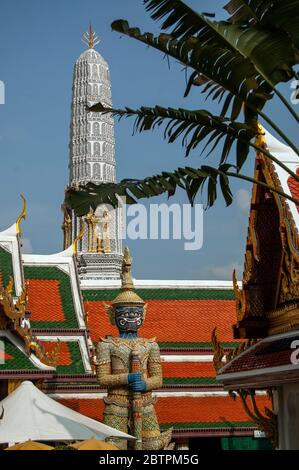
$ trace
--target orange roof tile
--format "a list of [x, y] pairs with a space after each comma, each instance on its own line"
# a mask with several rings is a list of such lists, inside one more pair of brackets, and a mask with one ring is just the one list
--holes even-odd
[[[240, 398], [233, 400], [229, 397], [217, 397], [182, 397], [158, 398], [156, 409], [158, 417], [160, 423], [182, 423], [187, 422], [194, 423], [199, 422], [212, 423], [221, 422], [228, 424], [232, 422], [252, 422], [244, 410]], [[99, 399], [64, 399], [59, 402], [83, 414], [99, 421], [103, 421], [104, 402]], [[256, 398], [259, 407], [263, 410], [263, 406], [272, 407], [268, 398], [260, 396]]]
[[[292, 197], [296, 199], [299, 199], [299, 184], [293, 177], [289, 177], [288, 180], [288, 184]], [[299, 177], [299, 167], [296, 171], [296, 173]], [[299, 207], [297, 204], [297, 209], [299, 213]]]
[[[67, 342], [60, 342], [60, 347], [59, 366], [64, 365], [62, 366], [67, 366], [72, 364], [72, 361], [70, 353]], [[57, 342], [45, 341], [41, 341], [44, 346], [47, 352], [51, 353], [51, 352], [57, 344]]]
[[[159, 398], [157, 402], [157, 411], [159, 422], [163, 423], [182, 422], [238, 422], [242, 421], [247, 422], [251, 421], [245, 412], [242, 406], [241, 400], [238, 397], [235, 401], [229, 397], [217, 397], [181, 397]], [[270, 406], [269, 400], [261, 396], [262, 400], [258, 398], [258, 402]]]
[[91, 418], [99, 421], [103, 421], [103, 417], [104, 405], [103, 400], [97, 399], [59, 399], [58, 402], [82, 414]]
[[44, 321], [51, 322], [64, 321], [65, 317], [61, 301], [61, 297], [59, 291], [59, 281], [55, 280], [42, 280], [30, 279], [28, 282], [28, 293], [29, 309], [32, 315], [30, 320], [37, 321]]
[[[147, 300], [148, 308], [145, 322], [140, 331], [140, 335], [146, 337], [151, 337], [156, 336], [159, 342], [210, 342], [213, 328], [217, 326], [218, 334], [222, 341], [233, 341], [232, 326], [235, 321], [235, 300]], [[117, 328], [110, 325], [108, 317], [103, 306], [103, 302], [97, 301], [88, 301], [89, 321], [89, 326], [93, 341], [98, 341], [100, 337], [110, 334], [117, 335]]]
[[163, 376], [165, 378], [173, 378], [175, 377], [180, 378], [187, 377], [185, 378], [206, 377], [215, 377], [215, 371], [212, 362], [176, 362], [172, 363], [162, 362]]

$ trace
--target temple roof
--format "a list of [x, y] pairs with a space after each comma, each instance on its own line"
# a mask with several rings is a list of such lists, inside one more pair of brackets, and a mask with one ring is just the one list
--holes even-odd
[[181, 358], [182, 362], [167, 362], [165, 361], [173, 358], [169, 357], [165, 357], [165, 359], [162, 363], [163, 379], [163, 386], [166, 387], [172, 386], [173, 387], [180, 387], [184, 386], [193, 387], [211, 387], [219, 385], [215, 378], [215, 371], [212, 362], [200, 362], [200, 358], [197, 358], [197, 362], [188, 361], [188, 356], [186, 356], [186, 360], [184, 362], [184, 358]]
[[[292, 362], [293, 343], [299, 340], [299, 317], [298, 313], [299, 291], [298, 281], [299, 265], [299, 216], [298, 205], [278, 194], [258, 185], [253, 185], [252, 196], [244, 268], [242, 290], [235, 286], [237, 302], [237, 322], [234, 328], [235, 337], [249, 340], [247, 344], [243, 343], [244, 347], [238, 349], [231, 359], [218, 372], [217, 379], [227, 390], [252, 389], [263, 389], [287, 383], [298, 383], [299, 365]], [[294, 198], [299, 198], [299, 184], [279, 163], [283, 164], [295, 174], [299, 174], [299, 164], [298, 157], [292, 149], [278, 140], [265, 130], [263, 144], [268, 152], [278, 160], [273, 162], [259, 151], [256, 155], [255, 178]], [[220, 352], [215, 350], [216, 359]], [[222, 359], [226, 356], [221, 353]]]
[[[169, 397], [164, 397], [159, 393], [156, 405], [157, 416], [163, 430], [173, 426], [175, 434], [190, 436], [194, 434], [200, 436], [215, 435], [252, 435], [256, 426], [250, 421], [243, 408], [240, 399], [234, 401], [227, 396], [201, 396], [195, 397], [189, 396], [181, 397], [173, 395]], [[63, 404], [79, 412], [95, 419], [102, 420], [103, 416], [104, 402], [99, 398], [90, 396], [80, 400], [74, 397], [68, 399], [60, 396], [59, 401]], [[261, 406], [269, 406], [269, 400], [264, 396], [258, 396], [257, 403]]]
[[[293, 177], [289, 177], [287, 181], [290, 192], [293, 198], [298, 199], [299, 199], [299, 183]], [[299, 177], [299, 170], [297, 167], [296, 172], [296, 173]], [[297, 210], [299, 213], [299, 207], [297, 204]]]
[[76, 312], [76, 307], [74, 299], [74, 293], [72, 288], [70, 276], [65, 272], [61, 270], [59, 266], [43, 265], [36, 266], [24, 265], [24, 270], [25, 278], [28, 283], [28, 289], [29, 309], [31, 313], [31, 322], [33, 328], [44, 329], [77, 329], [81, 327], [85, 327], [85, 324], [78, 324], [82, 318], [82, 312]]
[[[260, 341], [233, 359], [218, 372], [217, 380], [222, 382], [229, 389], [243, 386], [261, 388], [277, 385], [283, 383], [297, 383], [299, 376], [298, 352], [294, 351], [299, 343], [299, 332], [291, 332], [266, 338]], [[297, 363], [292, 363], [292, 353], [294, 353]]]
[[[15, 375], [24, 377], [28, 376], [28, 372], [35, 372], [42, 376], [44, 375], [43, 372], [46, 372], [46, 377], [52, 377], [56, 375], [79, 375], [86, 374], [79, 341], [60, 341], [60, 353], [58, 363], [56, 367], [48, 367], [43, 364], [33, 355], [28, 356], [26, 351], [19, 342], [12, 337], [0, 332], [0, 340], [3, 347], [0, 348], [0, 379], [4, 377], [11, 378]], [[48, 341], [53, 338], [48, 338], [42, 342], [47, 352], [51, 353], [57, 344], [57, 341]]]
[[[43, 376], [45, 370], [51, 370], [54, 375], [79, 375], [92, 373], [92, 369], [89, 354], [84, 317], [84, 308], [79, 288], [75, 261], [72, 247], [63, 252], [52, 255], [21, 255], [20, 248], [20, 235], [13, 225], [9, 230], [0, 233], [0, 268], [1, 310], [5, 329], [0, 331], [0, 335], [4, 338], [5, 354], [7, 353], [6, 347], [12, 351], [9, 358], [4, 357], [4, 363], [0, 363], [0, 376], [10, 376], [14, 373], [24, 375], [27, 370], [35, 370]], [[50, 357], [60, 349], [55, 366], [49, 368], [42, 363], [44, 357], [47, 363]], [[16, 291], [21, 292], [16, 297], [20, 299], [23, 312], [13, 311]], [[25, 313], [29, 315], [30, 329], [26, 330], [26, 321], [22, 327]], [[11, 324], [10, 318], [4, 319], [11, 308], [15, 324]], [[4, 300], [9, 303], [2, 305]]]
[[[148, 303], [146, 320], [140, 330], [140, 334], [146, 337], [155, 335], [162, 348], [186, 348], [190, 349], [211, 348], [211, 333], [215, 325], [218, 323], [224, 342], [232, 342], [232, 336], [231, 325], [235, 318], [235, 307], [234, 294], [231, 284], [231, 289], [174, 289], [160, 288], [136, 289], [137, 294]], [[97, 342], [99, 337], [109, 334], [117, 334], [116, 328], [111, 326], [104, 308], [103, 303], [112, 301], [115, 296], [115, 290], [83, 290], [82, 292], [85, 303], [85, 309], [88, 313], [88, 325], [91, 331], [92, 339]], [[134, 284], [138, 286], [138, 281]]]

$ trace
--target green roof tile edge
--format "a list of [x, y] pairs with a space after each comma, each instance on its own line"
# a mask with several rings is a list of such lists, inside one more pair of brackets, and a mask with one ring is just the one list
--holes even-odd
[[[4, 345], [4, 352], [12, 356], [12, 359], [7, 359], [4, 364], [0, 364], [0, 372], [10, 370], [8, 371], [33, 370], [41, 370], [36, 366], [34, 366], [27, 356], [23, 353], [15, 346], [5, 337], [0, 337], [0, 341], [3, 341]], [[67, 344], [71, 359], [71, 365], [65, 365], [57, 366], [56, 371], [57, 374], [71, 374], [69, 375], [78, 374], [84, 374], [85, 372], [80, 347], [78, 342], [68, 342]], [[17, 364], [14, 363], [17, 361]]]
[[191, 377], [193, 378], [185, 377], [178, 377], [172, 378], [174, 377], [164, 377], [163, 380], [163, 385], [190, 385], [209, 384], [213, 384], [218, 383], [215, 377]]
[[70, 341], [71, 342], [67, 342], [68, 348], [70, 355], [72, 363], [69, 365], [65, 365], [57, 366], [56, 371], [57, 374], [71, 374], [69, 375], [78, 374], [84, 374], [85, 372], [80, 347], [78, 342]]
[[[207, 349], [212, 349], [213, 347], [212, 343], [210, 342], [159, 342], [159, 345], [161, 349], [200, 349], [198, 348]], [[230, 348], [237, 347], [241, 344], [237, 342], [221, 342], [221, 346], [225, 348]]]
[[[164, 288], [160, 289], [136, 289], [136, 292], [145, 300], [234, 300], [234, 291], [229, 289], [175, 289], [171, 288], [167, 289]], [[116, 297], [120, 290], [116, 289], [82, 290], [83, 299], [87, 301], [111, 301]]]
[[175, 430], [191, 429], [189, 430], [198, 429], [218, 429], [223, 428], [227, 429], [246, 428], [256, 428], [256, 425], [252, 422], [229, 422], [175, 422], [163, 423], [160, 425], [161, 429], [165, 429], [171, 427]]
[[0, 340], [4, 345], [4, 353], [8, 354], [8, 355], [12, 356], [12, 359], [8, 359], [4, 361], [4, 365], [0, 363], [0, 371], [6, 371], [35, 370], [39, 370], [37, 366], [36, 366], [31, 362], [26, 354], [21, 351], [6, 337], [0, 336]]
[[[9, 284], [10, 277], [14, 278], [13, 267], [12, 258], [12, 254], [10, 253], [2, 247], [0, 247], [0, 271], [2, 275], [2, 283], [3, 287], [5, 287]], [[15, 290], [13, 292], [15, 295]]]

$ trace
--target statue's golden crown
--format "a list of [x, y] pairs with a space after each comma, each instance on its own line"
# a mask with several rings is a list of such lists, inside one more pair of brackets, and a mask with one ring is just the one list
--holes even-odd
[[132, 276], [132, 260], [129, 249], [128, 247], [125, 247], [122, 268], [122, 273], [121, 277], [122, 281], [121, 291], [117, 296], [112, 303], [113, 305], [126, 304], [135, 304], [144, 305], [144, 301], [138, 295], [135, 291]]
[[146, 312], [146, 306], [143, 300], [135, 291], [132, 276], [132, 260], [129, 249], [128, 247], [125, 247], [122, 268], [122, 272], [121, 277], [122, 283], [120, 292], [117, 296], [113, 301], [111, 305], [104, 305], [105, 309], [109, 316], [110, 320], [113, 325], [115, 324], [115, 307], [119, 305], [139, 305], [144, 307], [144, 316]]

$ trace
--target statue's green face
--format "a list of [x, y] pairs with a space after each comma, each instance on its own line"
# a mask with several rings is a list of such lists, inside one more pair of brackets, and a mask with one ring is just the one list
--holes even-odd
[[144, 318], [143, 310], [143, 306], [124, 306], [120, 305], [115, 308], [115, 319], [117, 327], [120, 333], [137, 332], [138, 328], [142, 325]]

